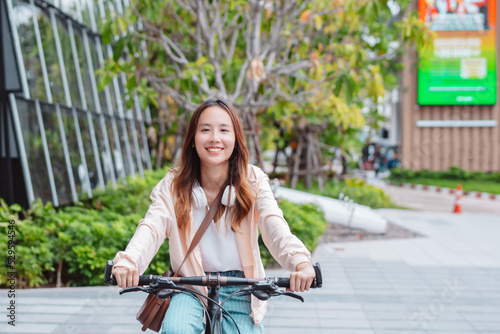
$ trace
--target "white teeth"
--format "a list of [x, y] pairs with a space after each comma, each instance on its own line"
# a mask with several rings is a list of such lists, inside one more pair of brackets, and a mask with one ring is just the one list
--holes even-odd
[[207, 150], [211, 152], [217, 152], [222, 150], [222, 148], [208, 148]]

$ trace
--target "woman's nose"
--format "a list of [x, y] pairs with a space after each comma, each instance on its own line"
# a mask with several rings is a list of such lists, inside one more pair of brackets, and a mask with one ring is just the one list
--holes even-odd
[[212, 131], [211, 141], [214, 142], [218, 142], [219, 140], [219, 135], [218, 131]]

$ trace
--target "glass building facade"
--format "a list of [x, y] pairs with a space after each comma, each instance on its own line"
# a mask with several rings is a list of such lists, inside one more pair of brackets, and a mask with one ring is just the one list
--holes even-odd
[[96, 189], [110, 185], [115, 186], [124, 177], [130, 175], [143, 175], [144, 171], [151, 168], [151, 164], [144, 122], [150, 122], [150, 114], [136, 103], [129, 109], [124, 100], [125, 87], [122, 78], [116, 78], [102, 91], [98, 91], [96, 70], [102, 67], [105, 59], [112, 56], [112, 46], [102, 44], [99, 32], [99, 26], [109, 13], [119, 13], [129, 4], [127, 0], [4, 0], [0, 2], [2, 48], [0, 52], [0, 69], [1, 127], [0, 196], [10, 203], [16, 202], [29, 206], [37, 199], [59, 206], [87, 198], [91, 198]]

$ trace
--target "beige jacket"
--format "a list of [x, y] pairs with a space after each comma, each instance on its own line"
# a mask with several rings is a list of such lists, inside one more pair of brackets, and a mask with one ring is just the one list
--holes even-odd
[[[298, 264], [310, 260], [310, 254], [302, 242], [292, 234], [274, 197], [269, 184], [269, 179], [263, 171], [255, 166], [249, 165], [249, 181], [256, 191], [257, 197], [253, 209], [242, 222], [240, 231], [236, 232], [236, 241], [245, 276], [259, 278], [265, 277], [265, 271], [261, 260], [258, 242], [259, 229], [266, 246], [281, 266], [287, 270], [294, 271]], [[140, 275], [144, 272], [166, 238], [169, 239], [170, 262], [174, 271], [178, 268], [187, 253], [188, 247], [196, 231], [192, 228], [187, 228], [185, 234], [179, 231], [174, 211], [175, 196], [171, 193], [171, 183], [173, 179], [173, 173], [169, 172], [152, 191], [151, 196], [152, 203], [149, 208], [144, 219], [140, 220], [136, 231], [125, 251], [118, 252], [114, 260], [115, 267], [120, 266], [138, 268]], [[181, 276], [205, 276], [202, 264], [200, 250], [197, 246], [181, 269]], [[252, 296], [251, 304], [252, 308], [252, 317], [257, 325], [262, 322], [266, 309], [266, 303]], [[196, 287], [201, 293], [207, 294], [207, 289], [203, 287]], [[193, 222], [191, 215], [191, 227]]]

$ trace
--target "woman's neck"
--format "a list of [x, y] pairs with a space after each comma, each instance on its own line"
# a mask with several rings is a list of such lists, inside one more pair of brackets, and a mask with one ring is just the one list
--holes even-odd
[[213, 166], [208, 167], [201, 165], [201, 185], [204, 190], [210, 192], [214, 192], [218, 193], [220, 189], [226, 181], [228, 177], [228, 165], [222, 166], [213, 167]]

